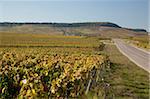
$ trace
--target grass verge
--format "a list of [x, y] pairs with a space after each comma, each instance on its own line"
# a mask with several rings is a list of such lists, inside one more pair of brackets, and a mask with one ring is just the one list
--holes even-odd
[[103, 53], [108, 55], [110, 57], [111, 63], [110, 72], [109, 74], [105, 76], [105, 82], [109, 83], [111, 87], [111, 90], [109, 94], [111, 93], [115, 99], [117, 98], [129, 99], [148, 99], [149, 97], [149, 89], [150, 91], [149, 82], [149, 73], [137, 66], [133, 63], [126, 57], [121, 54], [115, 46], [116, 45], [106, 45], [104, 50]]

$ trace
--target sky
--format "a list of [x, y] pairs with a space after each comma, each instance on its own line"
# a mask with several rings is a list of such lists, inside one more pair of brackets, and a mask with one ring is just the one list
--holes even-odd
[[148, 30], [150, 26], [150, 20], [148, 19], [150, 16], [149, 12], [150, 10], [149, 4], [150, 4], [149, 0], [0, 0], [0, 22], [65, 22], [69, 23], [76, 22], [110, 22], [115, 23], [123, 27], [134, 28], [142, 28]]

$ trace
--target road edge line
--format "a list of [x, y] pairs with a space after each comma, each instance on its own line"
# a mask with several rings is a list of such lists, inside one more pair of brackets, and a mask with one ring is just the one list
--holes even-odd
[[128, 55], [121, 50], [115, 42], [114, 42], [119, 51], [131, 61], [141, 68], [148, 72], [150, 75], [150, 70], [148, 70], [144, 67], [139, 64], [134, 60], [132, 58], [128, 57]]

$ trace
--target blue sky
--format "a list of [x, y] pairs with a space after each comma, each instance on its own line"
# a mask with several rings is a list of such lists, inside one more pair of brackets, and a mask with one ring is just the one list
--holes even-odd
[[137, 28], [143, 28], [148, 30], [148, 25], [150, 26], [148, 23], [150, 23], [148, 19], [148, 8], [149, 10], [148, 1], [150, 0], [21, 0], [23, 1], [15, 0], [0, 0], [0, 22], [67, 22], [71, 23], [72, 22], [112, 22], [124, 27]]

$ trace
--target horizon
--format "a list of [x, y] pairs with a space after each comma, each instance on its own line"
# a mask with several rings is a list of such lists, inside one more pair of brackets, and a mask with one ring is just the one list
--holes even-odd
[[5, 1], [1, 0], [0, 3], [1, 7], [0, 8], [0, 22], [7, 22], [26, 23], [30, 22], [34, 23], [38, 22], [39, 23], [74, 23], [95, 22], [107, 22], [114, 23], [122, 27], [138, 29], [144, 29], [148, 31], [149, 31], [149, 29], [150, 23], [148, 10], [150, 9], [149, 6], [148, 1], [150, 0], [120, 0], [122, 1], [116, 0], [105, 0], [107, 1], [101, 0], [93, 0], [95, 1], [87, 0], [82, 0], [80, 1], [76, 0], [70, 1], [66, 0], [48, 1], [35, 0], [31, 1], [26, 0], [20, 1], [11, 1], [9, 0]]

